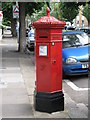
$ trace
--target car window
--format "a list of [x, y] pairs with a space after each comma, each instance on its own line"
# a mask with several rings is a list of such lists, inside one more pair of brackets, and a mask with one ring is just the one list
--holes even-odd
[[69, 34], [67, 35], [63, 35], [63, 48], [75, 47], [79, 46], [83, 45], [82, 44], [79, 39], [75, 34]]
[[34, 37], [34, 33], [30, 33], [30, 36], [28, 37]]
[[34, 30], [30, 30], [29, 35], [29, 37], [34, 37]]
[[89, 40], [89, 36], [84, 32], [80, 34], [84, 39], [84, 40], [86, 43], [87, 44]]
[[80, 42], [84, 45], [89, 43], [89, 40], [84, 38], [85, 37], [80, 36], [82, 35], [77, 34], [76, 36], [79, 38]]
[[84, 32], [80, 34], [82, 35], [80, 36], [84, 37], [88, 37], [88, 35]]

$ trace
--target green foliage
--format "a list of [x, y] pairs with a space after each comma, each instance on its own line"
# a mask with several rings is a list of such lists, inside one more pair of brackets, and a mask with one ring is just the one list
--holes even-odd
[[[84, 2], [78, 2], [77, 5], [79, 6], [83, 5], [84, 7], [86, 4], [87, 3], [82, 0]], [[86, 0], [86, 1], [87, 1], [88, 0]]]
[[[51, 2], [50, 4], [49, 2], [51, 10], [50, 13], [50, 15], [55, 17], [56, 18], [60, 20], [61, 19], [61, 15], [60, 12], [61, 12], [59, 8], [59, 5], [60, 3]], [[47, 4], [44, 4], [44, 5], [40, 11], [34, 10], [34, 12], [31, 16], [31, 21], [33, 21], [33, 22], [37, 20], [43, 16], [47, 15], [46, 14], [46, 12]]]
[[72, 22], [72, 21], [77, 15], [79, 11], [78, 6], [79, 5], [75, 2], [62, 2], [64, 3], [60, 3], [60, 7], [62, 19], [63, 17], [65, 21], [69, 21]]
[[2, 2], [2, 6], [3, 16], [3, 20], [2, 24], [8, 26], [12, 25], [11, 24], [12, 14], [12, 8], [15, 3], [11, 2]]
[[10, 21], [3, 19], [2, 24], [6, 26], [11, 26], [11, 21]]
[[[58, 3], [53, 2], [49, 2], [51, 10], [50, 13], [50, 15], [55, 17], [56, 18], [60, 20], [70, 21], [72, 24], [72, 20], [76, 17], [79, 12], [79, 5], [83, 3], [78, 4], [75, 2], [56, 2]], [[35, 21], [42, 17], [43, 16], [47, 15], [46, 14], [46, 10], [47, 6], [46, 4], [42, 7], [41, 11], [38, 12], [37, 10], [34, 10], [34, 12], [31, 16], [31, 21]]]
[[45, 4], [40, 11], [34, 9], [34, 13], [31, 15], [31, 21], [33, 21], [33, 22], [37, 20], [43, 16], [44, 16], [46, 15], [46, 11], [47, 5]]
[[0, 25], [0, 29], [5, 29], [7, 27], [4, 25]]
[[32, 14], [35, 10], [39, 11], [45, 3], [43, 2], [27, 2], [25, 5], [26, 11], [26, 15], [29, 14], [27, 15], [32, 15]]
[[83, 11], [83, 15], [87, 18], [89, 25], [90, 23], [90, 4], [87, 3], [84, 8]]
[[61, 20], [62, 16], [61, 17], [61, 12], [59, 6], [60, 6], [60, 2], [58, 3], [52, 2], [54, 3], [50, 3], [51, 9], [50, 15], [53, 16], [58, 19]]
[[2, 5], [3, 16], [5, 19], [6, 20], [11, 21], [12, 11], [12, 7], [14, 3], [12, 2], [3, 2]]
[[[4, 25], [8, 25], [11, 23], [8, 21], [11, 21], [13, 15], [12, 8], [13, 10], [13, 5], [17, 4], [14, 2], [3, 2], [2, 5], [3, 16], [4, 18], [3, 23]], [[27, 16], [28, 13], [29, 17], [35, 10], [39, 11], [37, 10], [41, 9], [41, 7], [45, 4], [41, 2], [25, 2], [25, 4], [26, 11], [25, 11]]]

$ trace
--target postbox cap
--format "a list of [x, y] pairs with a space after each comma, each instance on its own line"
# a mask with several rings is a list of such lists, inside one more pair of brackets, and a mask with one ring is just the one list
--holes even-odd
[[47, 15], [42, 17], [38, 20], [34, 22], [31, 23], [31, 25], [35, 28], [64, 28], [64, 27], [66, 23], [62, 21], [60, 21], [54, 17], [49, 15], [50, 11], [50, 10], [47, 6], [46, 13], [47, 11]]

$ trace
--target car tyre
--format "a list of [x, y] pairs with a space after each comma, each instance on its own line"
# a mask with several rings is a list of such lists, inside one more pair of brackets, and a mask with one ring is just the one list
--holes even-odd
[[61, 78], [66, 79], [67, 77], [67, 76], [63, 70], [63, 77]]

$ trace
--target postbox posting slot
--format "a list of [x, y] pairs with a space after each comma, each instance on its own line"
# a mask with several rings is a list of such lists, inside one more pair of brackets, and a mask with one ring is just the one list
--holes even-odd
[[39, 36], [39, 38], [48, 38], [48, 36]]

